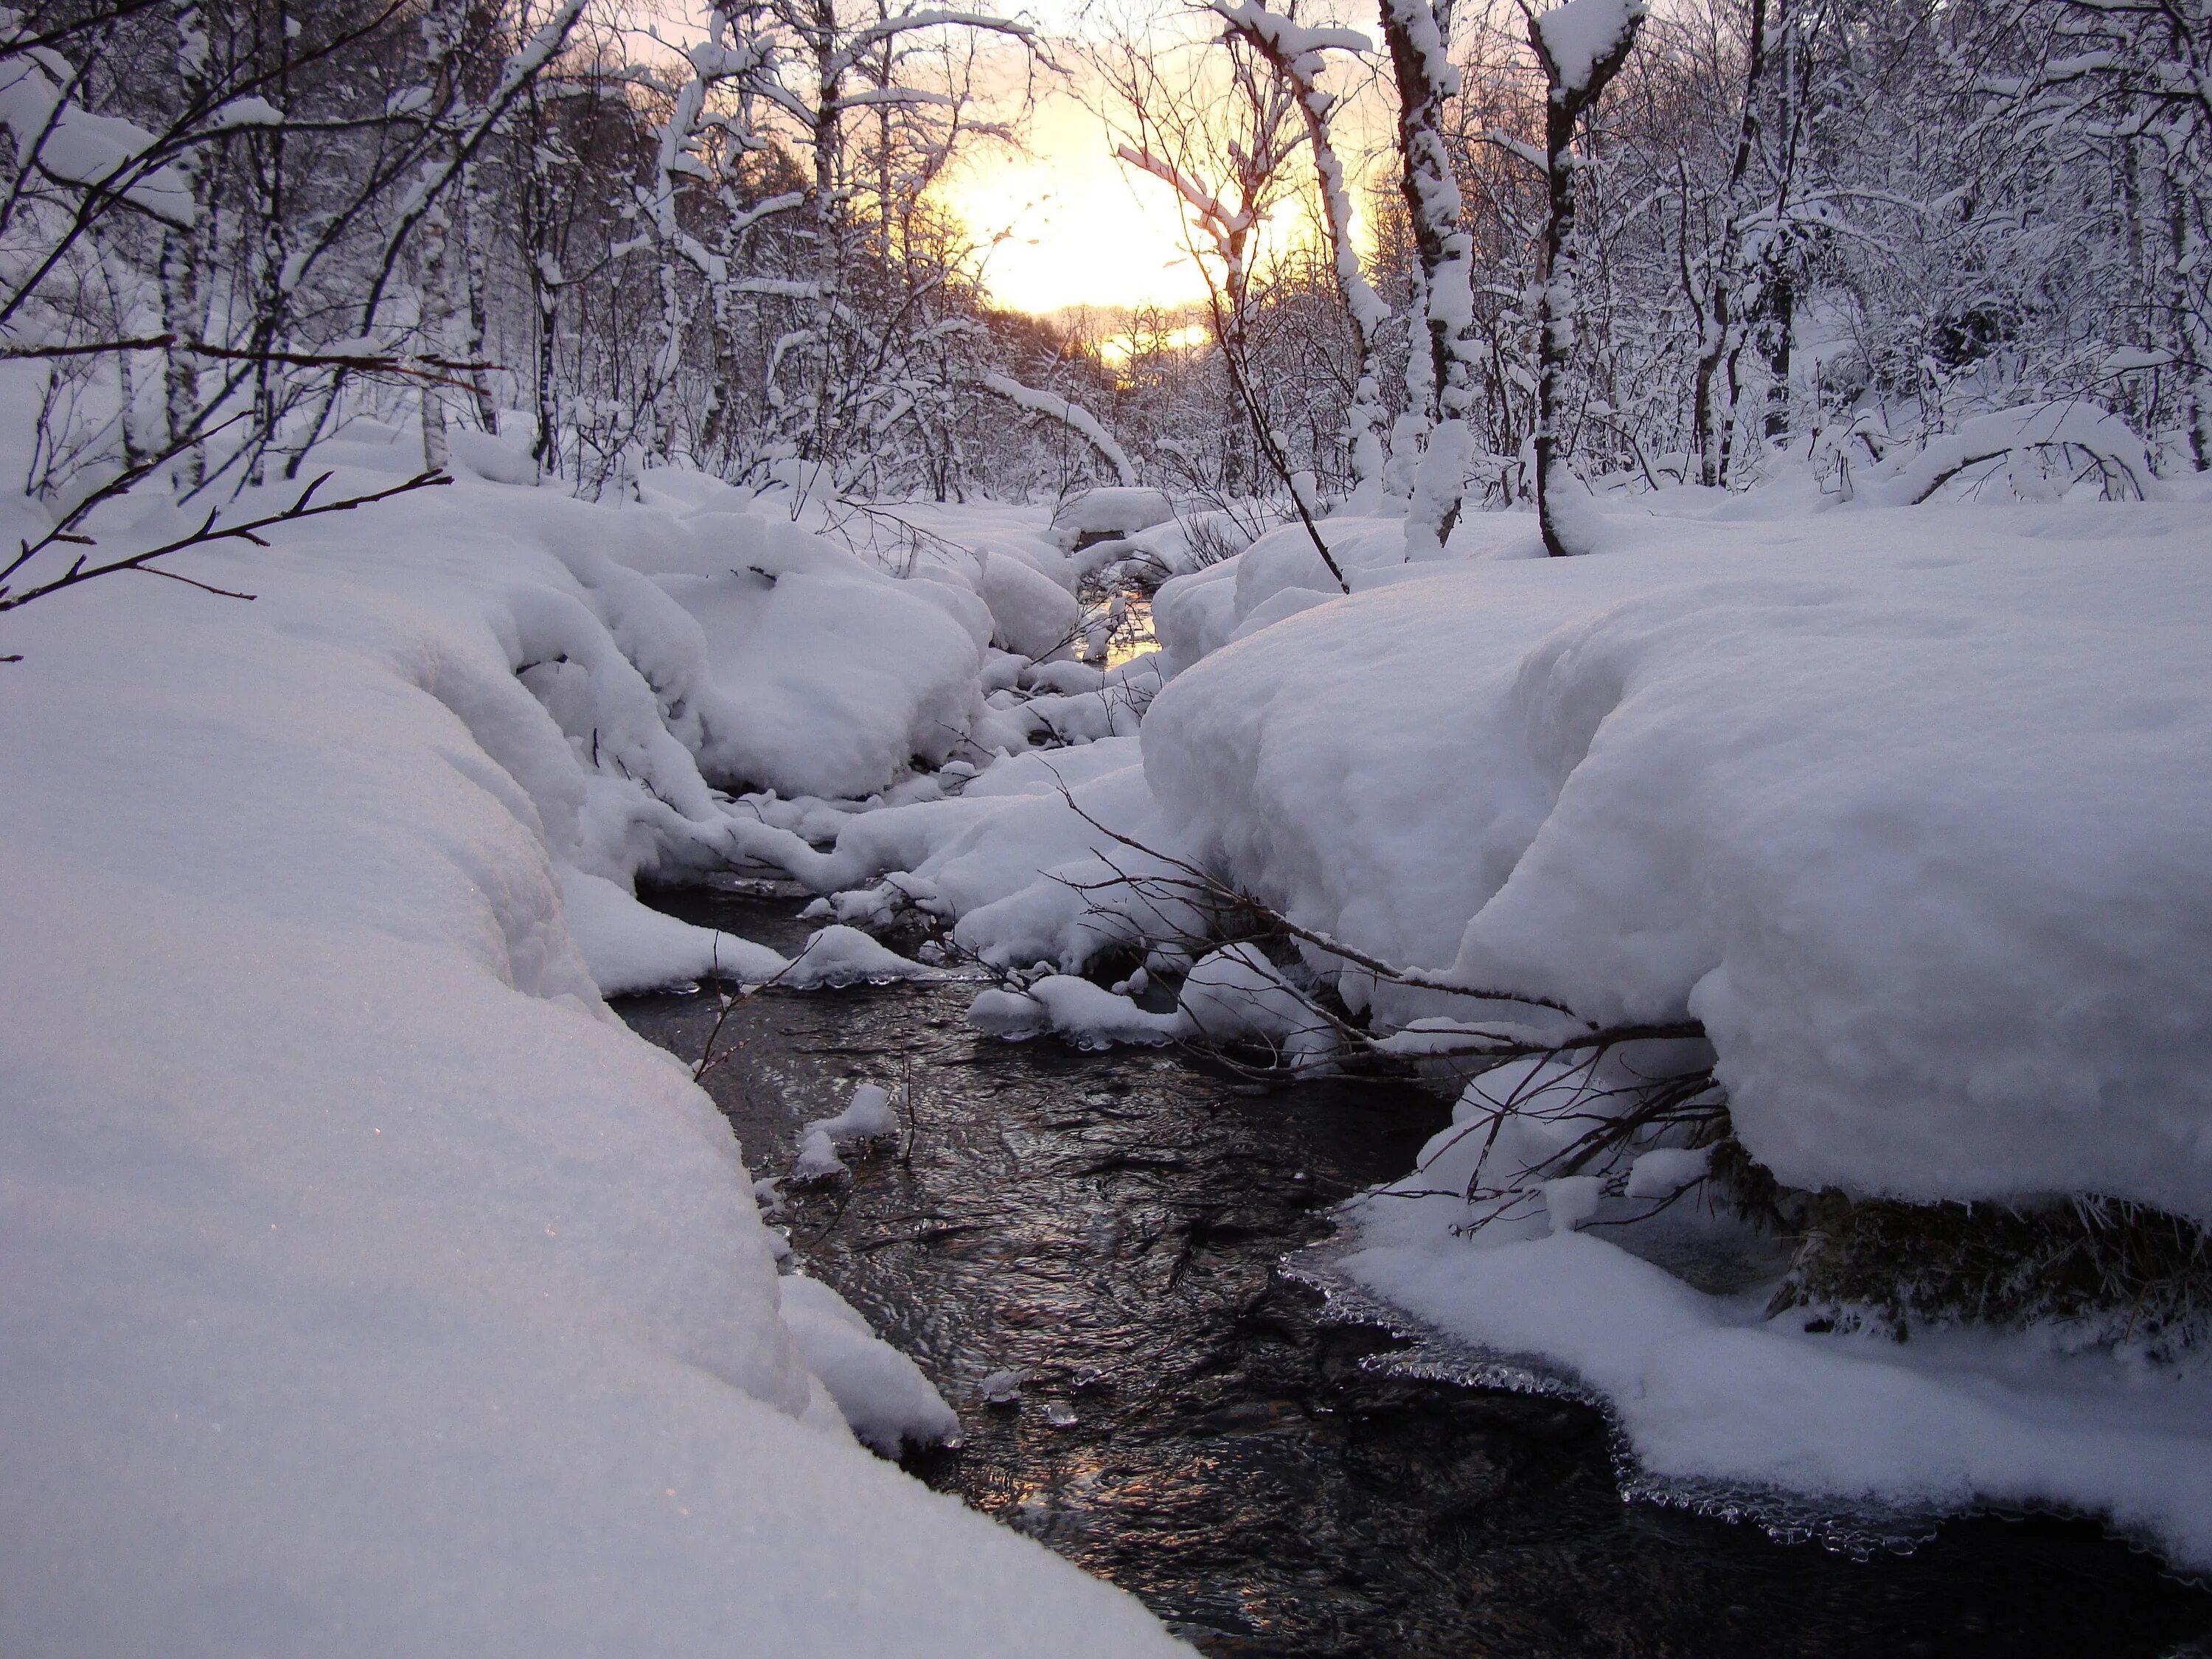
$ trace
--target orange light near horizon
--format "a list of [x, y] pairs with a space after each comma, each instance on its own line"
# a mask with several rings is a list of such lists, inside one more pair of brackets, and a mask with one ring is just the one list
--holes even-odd
[[984, 264], [984, 285], [1000, 305], [1039, 315], [1085, 306], [1105, 308], [1178, 307], [1204, 300], [1206, 286], [1186, 246], [1181, 217], [1169, 192], [1148, 180], [1132, 181], [1113, 152], [1105, 123], [1073, 97], [1056, 89], [1040, 98], [1020, 153], [980, 145], [961, 159], [937, 193], [981, 242], [998, 239]]

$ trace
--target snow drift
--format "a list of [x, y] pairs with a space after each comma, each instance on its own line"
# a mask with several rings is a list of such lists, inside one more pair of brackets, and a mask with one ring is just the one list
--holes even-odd
[[[817, 1286], [784, 1291], [729, 1128], [678, 1065], [615, 1022], [598, 988], [685, 970], [695, 938], [654, 933], [626, 892], [632, 876], [720, 857], [730, 813], [700, 770], [778, 754], [768, 728], [882, 641], [826, 631], [811, 659], [776, 659], [784, 701], [737, 695], [758, 659], [715, 654], [718, 629], [592, 547], [705, 547], [714, 528], [645, 510], [594, 510], [538, 492], [471, 483], [292, 533], [276, 550], [195, 554], [191, 574], [259, 595], [246, 605], [158, 582], [100, 582], [10, 616], [1, 720], [10, 786], [0, 793], [0, 1172], [1, 1452], [10, 1497], [0, 1537], [0, 1620], [13, 1653], [694, 1653], [742, 1638], [761, 1655], [1176, 1651], [1137, 1604], [902, 1475], [853, 1443], [836, 1401], [880, 1443], [945, 1430], [942, 1402]], [[938, 710], [976, 647], [940, 610], [890, 599], [870, 613], [915, 641], [878, 732]], [[826, 556], [783, 565], [773, 593], [832, 569], [847, 598], [878, 586]], [[908, 752], [898, 740], [822, 750], [823, 764], [870, 769]]]
[[[1230, 874], [1303, 921], [1393, 961], [1449, 967], [1460, 981], [1559, 999], [1600, 1023], [1700, 1019], [1711, 1036], [1745, 1145], [1785, 1182], [1934, 1200], [2094, 1189], [2212, 1220], [2212, 1154], [2201, 1059], [2212, 1037], [2212, 708], [2195, 688], [2212, 616], [2212, 554], [2199, 516], [2178, 508], [2111, 507], [1842, 515], [1822, 521], [1823, 547], [1797, 546], [1802, 526], [1651, 525], [1641, 551], [1571, 561], [1462, 562], [1309, 611], [1212, 655], [1167, 686], [1145, 727], [1146, 773], [1170, 823]], [[1386, 988], [1384, 1013], [1413, 1011]]]

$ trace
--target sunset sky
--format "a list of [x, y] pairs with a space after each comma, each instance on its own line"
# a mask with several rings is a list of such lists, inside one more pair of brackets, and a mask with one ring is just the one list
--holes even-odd
[[[981, 143], [969, 150], [939, 192], [981, 241], [1003, 235], [984, 267], [987, 285], [996, 300], [1013, 308], [1045, 313], [1069, 307], [1182, 306], [1203, 300], [1206, 289], [1188, 249], [1176, 199], [1166, 186], [1118, 161], [1094, 71], [1085, 66], [1085, 46], [1121, 30], [1164, 46], [1176, 40], [1192, 42], [1214, 32], [1191, 13], [1128, 0], [1119, 19], [1103, 13], [1109, 0], [1077, 9], [1063, 1], [1021, 9], [1052, 33], [1051, 54], [1063, 72], [1041, 74], [1019, 149]], [[1374, 139], [1372, 100], [1357, 99], [1343, 121], [1338, 146], [1356, 173]], [[1294, 208], [1279, 213], [1278, 234], [1304, 234], [1301, 215]], [[1310, 160], [1302, 149], [1291, 164], [1300, 187], [1310, 184]], [[1169, 59], [1170, 74], [1205, 63], [1210, 52]], [[1354, 19], [1364, 9], [1357, 0], [1322, 9]], [[1006, 58], [1010, 85], [1027, 84]]]
[[1071, 306], [1179, 305], [1203, 298], [1203, 285], [1182, 243], [1180, 218], [1168, 190], [1149, 179], [1135, 179], [1111, 155], [1112, 143], [1103, 120], [1069, 91], [1053, 88], [1042, 97], [1030, 128], [1029, 155], [1010, 155], [1004, 147], [972, 152], [943, 195], [981, 240], [1011, 232], [989, 255], [985, 277], [995, 299], [1017, 309], [1044, 313]]

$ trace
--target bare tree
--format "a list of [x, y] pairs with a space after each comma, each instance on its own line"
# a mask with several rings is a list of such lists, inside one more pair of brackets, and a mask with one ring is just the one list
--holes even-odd
[[1548, 85], [1544, 149], [1548, 201], [1539, 269], [1539, 413], [1534, 441], [1539, 515], [1547, 551], [1555, 556], [1572, 551], [1561, 532], [1558, 507], [1558, 423], [1564, 400], [1564, 384], [1575, 349], [1578, 308], [1573, 246], [1577, 207], [1577, 177], [1581, 163], [1574, 148], [1579, 125], [1626, 62], [1644, 15], [1644, 0], [1576, 0], [1538, 15], [1522, 2], [1531, 44]]

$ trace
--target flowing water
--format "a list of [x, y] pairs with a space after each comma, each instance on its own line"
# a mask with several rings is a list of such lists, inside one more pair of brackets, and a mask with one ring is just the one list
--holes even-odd
[[[2212, 1594], [2182, 1584], [2086, 1522], [1984, 1517], [1948, 1522], [1911, 1553], [1856, 1559], [1682, 1510], [1623, 1502], [1605, 1420], [1574, 1401], [1390, 1373], [1391, 1333], [1346, 1319], [1277, 1267], [1284, 1254], [1329, 1236], [1328, 1209], [1357, 1188], [1402, 1174], [1449, 1109], [1412, 1086], [1333, 1081], [1269, 1091], [1171, 1050], [1078, 1054], [1052, 1042], [1012, 1047], [974, 1034], [962, 1018], [975, 988], [954, 983], [757, 996], [733, 1005], [702, 1081], [732, 1121], [757, 1176], [788, 1170], [803, 1122], [835, 1114], [860, 1079], [913, 1091], [908, 1136], [855, 1165], [851, 1182], [786, 1198], [796, 1264], [836, 1287], [930, 1376], [963, 1418], [962, 1444], [908, 1460], [913, 1473], [1137, 1595], [1200, 1650], [1214, 1656], [1457, 1656], [1477, 1659], [1963, 1656], [2212, 1656]], [[668, 912], [793, 951], [805, 935], [794, 898], [754, 885], [655, 895]], [[641, 1034], [696, 1061], [717, 1020], [714, 997], [661, 995], [616, 1005]]]

